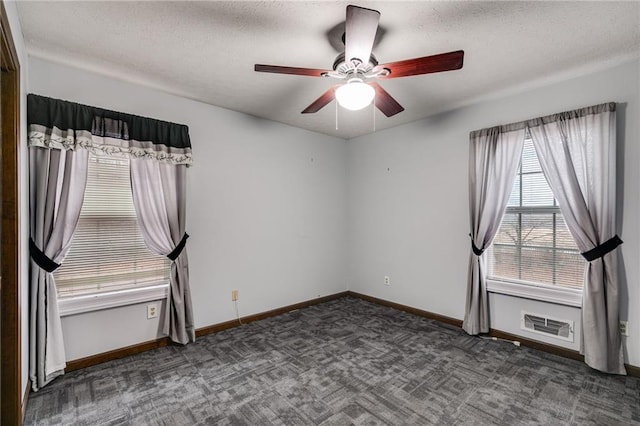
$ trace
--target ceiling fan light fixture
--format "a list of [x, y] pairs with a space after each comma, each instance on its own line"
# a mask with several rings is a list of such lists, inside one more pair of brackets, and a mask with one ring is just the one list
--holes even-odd
[[337, 88], [335, 92], [335, 97], [340, 106], [346, 109], [354, 111], [362, 109], [371, 104], [375, 96], [375, 89], [358, 78], [353, 78], [347, 83]]

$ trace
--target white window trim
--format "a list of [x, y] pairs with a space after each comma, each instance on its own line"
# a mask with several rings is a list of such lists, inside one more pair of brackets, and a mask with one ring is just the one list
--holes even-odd
[[61, 317], [74, 315], [89, 312], [157, 300], [166, 298], [168, 294], [168, 283], [164, 283], [157, 285], [107, 292], [65, 297], [58, 298], [58, 305], [59, 313]]
[[510, 281], [487, 278], [487, 291], [494, 293], [525, 298], [580, 308], [582, 307], [582, 289], [566, 288], [522, 281], [508, 280]]

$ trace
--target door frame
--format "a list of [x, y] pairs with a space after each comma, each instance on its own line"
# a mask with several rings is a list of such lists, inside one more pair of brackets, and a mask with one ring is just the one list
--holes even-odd
[[1, 166], [2, 194], [0, 254], [1, 258], [0, 317], [1, 350], [0, 383], [1, 410], [0, 423], [6, 426], [21, 425], [23, 418], [23, 385], [21, 381], [22, 372], [21, 335], [21, 315], [20, 258], [21, 247], [19, 222], [20, 218], [19, 193], [20, 166], [19, 162], [20, 142], [20, 66], [17, 53], [11, 32], [4, 2], [0, 2], [0, 48], [2, 73], [0, 78], [1, 98]]

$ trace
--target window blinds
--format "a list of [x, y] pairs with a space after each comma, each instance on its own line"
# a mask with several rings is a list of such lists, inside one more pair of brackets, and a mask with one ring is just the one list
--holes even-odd
[[584, 276], [584, 261], [569, 231], [551, 190], [541, 169], [532, 141], [528, 137], [524, 143], [521, 162], [503, 219], [489, 252], [489, 278], [501, 280], [530, 282], [576, 288], [582, 288]]
[[61, 266], [54, 274], [59, 297], [63, 297], [118, 290], [157, 284], [169, 281], [170, 263], [165, 257], [154, 254], [147, 248], [138, 225], [132, 199], [128, 159], [90, 154], [86, 190], [78, 224], [68, 253]]

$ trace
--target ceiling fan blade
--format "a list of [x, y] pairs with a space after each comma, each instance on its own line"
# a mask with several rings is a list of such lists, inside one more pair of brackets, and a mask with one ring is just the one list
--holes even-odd
[[355, 58], [360, 60], [363, 64], [367, 64], [369, 61], [378, 26], [380, 16], [380, 12], [370, 9], [362, 8], [357, 6], [349, 5], [346, 10], [345, 45], [345, 60], [348, 62]]
[[405, 110], [384, 88], [383, 88], [378, 84], [372, 81], [370, 84], [376, 91], [375, 102], [375, 106], [388, 117], [390, 117]]
[[329, 103], [335, 98], [335, 90], [339, 85], [335, 85], [328, 90], [317, 99], [304, 110], [303, 109], [302, 114], [313, 113], [317, 112]]
[[380, 79], [388, 79], [409, 76], [440, 72], [459, 69], [463, 66], [464, 51], [460, 50], [458, 51], [450, 52], [436, 55], [399, 61], [378, 66], [387, 69], [391, 72], [388, 76], [381, 76]]
[[327, 70], [305, 68], [291, 67], [271, 65], [255, 64], [254, 70], [258, 72], [264, 72], [295, 75], [308, 76], [321, 77], [329, 71]]

